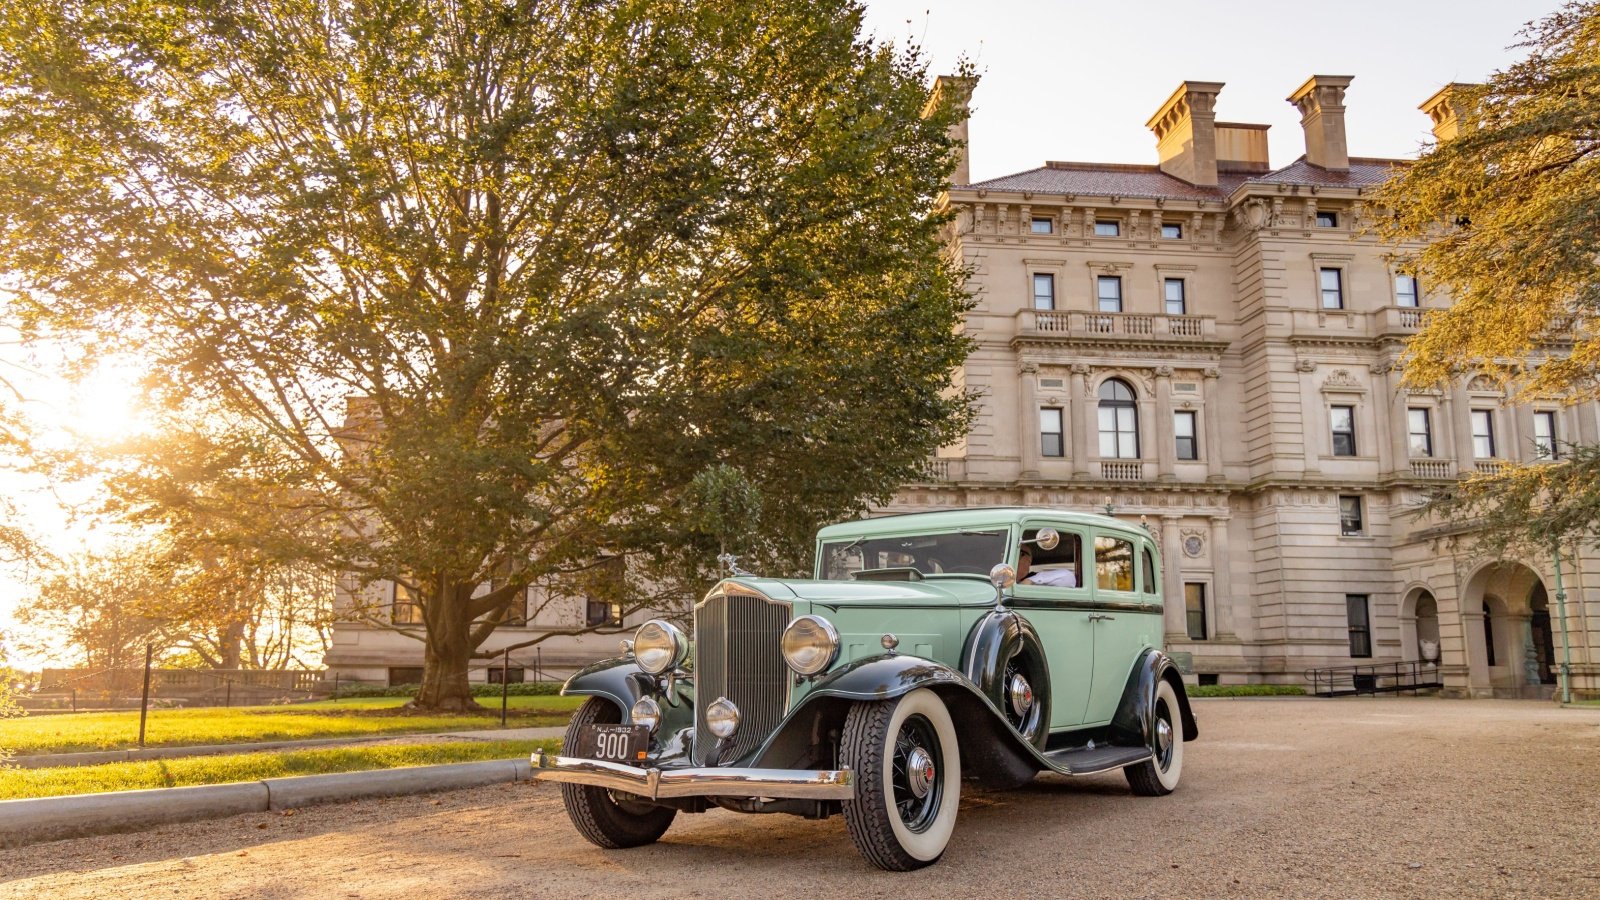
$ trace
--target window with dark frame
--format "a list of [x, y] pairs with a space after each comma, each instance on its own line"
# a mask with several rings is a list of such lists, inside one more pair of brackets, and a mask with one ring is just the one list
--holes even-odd
[[1031, 232], [1034, 234], [1049, 234], [1053, 233], [1053, 220], [1046, 217], [1033, 217], [1031, 220]]
[[389, 667], [387, 672], [388, 686], [416, 685], [421, 683], [423, 679], [423, 667]]
[[1336, 228], [1338, 225], [1338, 217], [1337, 213], [1329, 211], [1318, 211], [1315, 216], [1315, 226], [1322, 228]]
[[1177, 223], [1163, 223], [1161, 226], [1161, 237], [1164, 239], [1181, 239], [1183, 236], [1182, 225]]
[[1371, 658], [1372, 648], [1369, 609], [1369, 595], [1347, 594], [1346, 599], [1350, 654], [1351, 658]]
[[1143, 593], [1149, 595], [1157, 595], [1157, 575], [1154, 554], [1150, 548], [1146, 547], [1143, 551]]
[[1344, 308], [1344, 301], [1342, 289], [1342, 269], [1334, 267], [1319, 268], [1319, 283], [1322, 309], [1331, 310], [1340, 310]]
[[1111, 536], [1101, 535], [1094, 538], [1096, 584], [1097, 590], [1122, 591], [1130, 592], [1135, 590], [1134, 563], [1134, 548], [1132, 542]]
[[1120, 236], [1120, 223], [1114, 220], [1097, 220], [1094, 225], [1094, 232], [1096, 236]]
[[1122, 298], [1122, 278], [1118, 276], [1109, 276], [1103, 275], [1097, 277], [1097, 293], [1098, 311], [1105, 313], [1119, 313], [1123, 311]]
[[1032, 275], [1033, 291], [1033, 305], [1036, 310], [1055, 310], [1055, 279], [1052, 273], [1036, 273]]
[[1197, 424], [1197, 415], [1195, 411], [1175, 411], [1174, 416], [1174, 428], [1177, 459], [1182, 460], [1198, 460]]
[[1472, 430], [1473, 450], [1474, 457], [1478, 459], [1492, 459], [1496, 457], [1496, 446], [1492, 410], [1471, 410], [1470, 417]]
[[419, 602], [410, 588], [398, 582], [392, 582], [390, 622], [397, 625], [423, 625], [422, 609]]
[[1409, 453], [1411, 457], [1430, 457], [1434, 455], [1431, 430], [1431, 411], [1427, 408], [1409, 408], [1407, 412], [1408, 419]]
[[1041, 444], [1041, 455], [1045, 457], [1059, 458], [1064, 456], [1064, 443], [1063, 410], [1059, 408], [1040, 408], [1039, 413]]
[[602, 600], [590, 599], [586, 603], [586, 611], [585, 622], [588, 627], [618, 626], [622, 624], [621, 605]]
[[1184, 279], [1178, 278], [1166, 278], [1163, 283], [1165, 310], [1168, 315], [1187, 315], [1186, 304], [1186, 284]]
[[1107, 459], [1139, 459], [1137, 404], [1132, 389], [1123, 380], [1112, 378], [1103, 383], [1098, 390], [1098, 402], [1100, 457]]
[[1345, 536], [1359, 536], [1364, 535], [1364, 526], [1361, 495], [1340, 495], [1339, 500], [1339, 507], [1341, 534]]
[[1399, 274], [1394, 277], [1396, 304], [1401, 307], [1415, 308], [1419, 306], [1419, 294], [1416, 277], [1405, 274]]
[[1198, 641], [1207, 639], [1208, 629], [1206, 603], [1206, 587], [1205, 583], [1186, 582], [1184, 586], [1187, 632], [1189, 639]]
[[1559, 449], [1557, 445], [1556, 422], [1556, 415], [1554, 411], [1541, 410], [1533, 412], [1534, 444], [1535, 458], [1540, 461], [1555, 461], [1559, 456]]
[[508, 666], [503, 668], [498, 665], [493, 665], [486, 670], [488, 684], [495, 684], [519, 684], [525, 681], [525, 668], [520, 666]]
[[1357, 455], [1357, 448], [1353, 412], [1355, 407], [1344, 405], [1330, 406], [1330, 424], [1332, 436], [1332, 455], [1338, 457], [1353, 457]]

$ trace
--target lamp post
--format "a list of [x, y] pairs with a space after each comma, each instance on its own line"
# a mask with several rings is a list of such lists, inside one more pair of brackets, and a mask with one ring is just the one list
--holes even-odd
[[1570, 667], [1570, 644], [1565, 603], [1566, 599], [1562, 573], [1562, 559], [1559, 543], [1555, 543], [1552, 548], [1555, 573], [1557, 612], [1561, 626], [1562, 650], [1562, 660], [1560, 666], [1560, 676], [1563, 704], [1571, 704]]

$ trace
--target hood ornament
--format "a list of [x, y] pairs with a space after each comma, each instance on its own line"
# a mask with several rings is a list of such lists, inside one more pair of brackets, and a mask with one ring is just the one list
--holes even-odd
[[725, 552], [717, 556], [717, 562], [722, 566], [726, 568], [731, 576], [753, 576], [755, 573], [743, 569], [739, 564], [738, 557], [733, 554]]

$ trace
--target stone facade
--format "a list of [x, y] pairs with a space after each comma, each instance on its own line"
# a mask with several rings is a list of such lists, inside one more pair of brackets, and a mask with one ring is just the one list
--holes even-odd
[[[976, 305], [965, 324], [978, 345], [956, 380], [981, 395], [981, 415], [969, 436], [931, 460], [927, 481], [906, 487], [884, 513], [1008, 503], [1111, 510], [1158, 533], [1166, 560], [1167, 644], [1205, 681], [1303, 683], [1308, 668], [1422, 659], [1437, 647], [1448, 694], [1513, 695], [1548, 693], [1562, 644], [1551, 560], [1493, 561], [1473, 557], [1467, 537], [1407, 515], [1426, 489], [1469, 473], [1540, 458], [1536, 435], [1590, 443], [1598, 438], [1596, 404], [1511, 404], [1499, 389], [1480, 381], [1424, 392], [1401, 390], [1397, 364], [1428, 310], [1449, 302], [1396, 270], [1385, 249], [1365, 233], [1367, 195], [1400, 161], [1351, 157], [1345, 144], [1345, 77], [1315, 76], [1288, 97], [1302, 114], [1306, 156], [1275, 170], [1267, 160], [1265, 127], [1214, 120], [1221, 83], [1184, 82], [1148, 122], [1159, 143], [1157, 165], [1061, 163], [950, 189], [950, 251], [971, 268]], [[1587, 547], [1564, 570], [1574, 689], [1582, 695], [1600, 694], [1600, 554]], [[1454, 135], [1447, 88], [1423, 105], [1441, 139]], [[940, 87], [970, 97], [973, 83], [944, 80]]]

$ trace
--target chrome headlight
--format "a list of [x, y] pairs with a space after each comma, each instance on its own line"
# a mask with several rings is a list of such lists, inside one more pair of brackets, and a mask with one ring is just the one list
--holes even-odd
[[805, 676], [815, 675], [826, 670], [837, 657], [839, 649], [839, 638], [835, 629], [827, 620], [815, 615], [804, 615], [795, 619], [783, 632], [781, 640], [781, 651], [789, 667], [798, 674]]
[[739, 710], [731, 701], [724, 697], [720, 697], [708, 706], [704, 714], [706, 725], [715, 737], [722, 739], [730, 738], [738, 729], [741, 717]]
[[653, 734], [660, 723], [662, 715], [659, 705], [650, 697], [641, 697], [631, 708], [630, 716], [633, 724], [646, 726]]
[[637, 663], [642, 670], [654, 676], [664, 673], [683, 663], [688, 651], [688, 640], [681, 630], [669, 622], [659, 619], [652, 619], [638, 629], [633, 644], [633, 650]]

